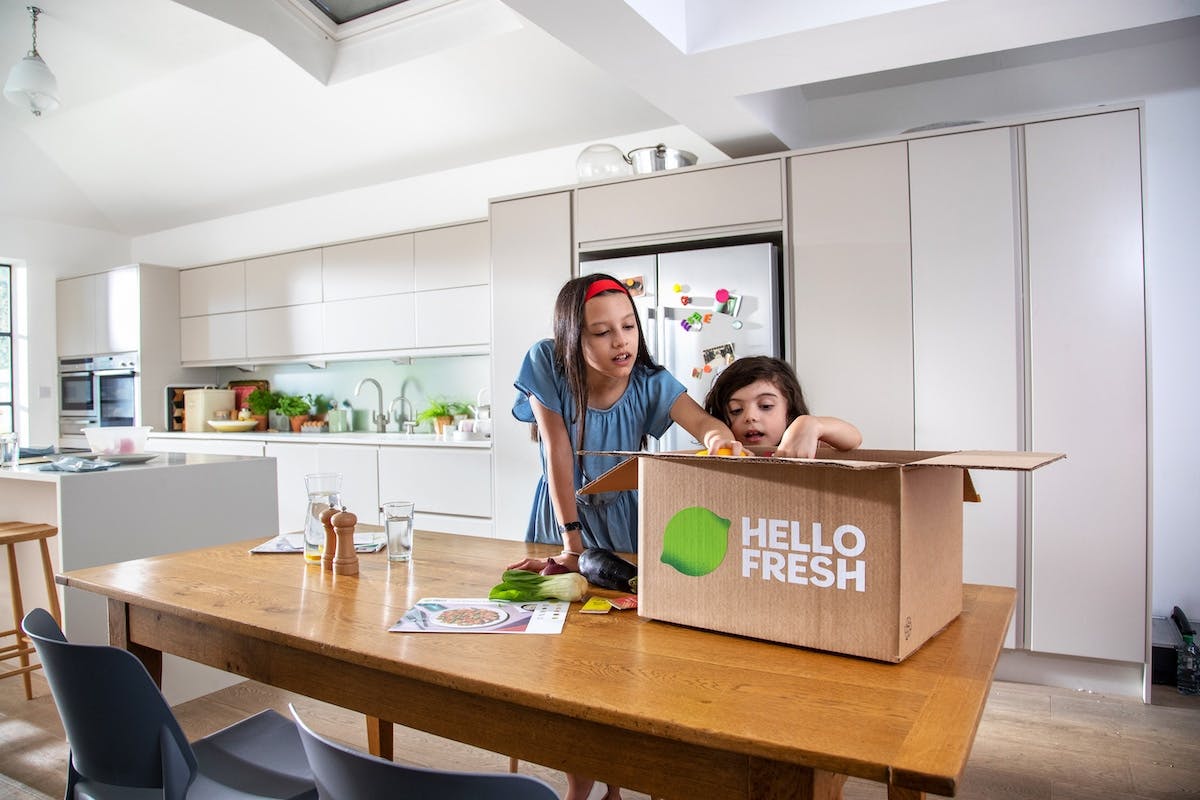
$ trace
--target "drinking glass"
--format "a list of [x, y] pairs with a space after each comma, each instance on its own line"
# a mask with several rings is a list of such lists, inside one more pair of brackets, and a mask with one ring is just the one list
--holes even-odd
[[0, 433], [0, 467], [6, 467], [17, 468], [19, 459], [19, 447], [16, 433]]
[[331, 507], [341, 507], [341, 499], [342, 473], [313, 473], [305, 475], [305, 480], [308, 498], [304, 529], [304, 557], [306, 562], [320, 564], [325, 544], [325, 529], [320, 517], [325, 510]]
[[382, 509], [385, 519], [385, 527], [387, 542], [387, 554], [389, 562], [408, 562], [411, 558], [413, 539], [413, 521], [414, 503], [410, 501], [394, 501], [383, 504]]

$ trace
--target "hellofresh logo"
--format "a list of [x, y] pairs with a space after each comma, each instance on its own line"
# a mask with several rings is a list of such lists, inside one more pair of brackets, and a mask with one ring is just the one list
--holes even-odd
[[[745, 578], [860, 592], [866, 591], [866, 563], [867, 536], [858, 526], [846, 524], [837, 526], [830, 537], [819, 521], [804, 526], [798, 521], [743, 517], [741, 521], [741, 576]], [[661, 561], [687, 576], [701, 577], [715, 571], [727, 557], [731, 520], [723, 518], [706, 508], [697, 506], [681, 509], [669, 521], [664, 532]]]
[[719, 567], [724, 560], [728, 550], [728, 532], [731, 521], [723, 518], [704, 507], [687, 507], [675, 513], [669, 521], [664, 532], [661, 561], [685, 575], [696, 577], [707, 575]]

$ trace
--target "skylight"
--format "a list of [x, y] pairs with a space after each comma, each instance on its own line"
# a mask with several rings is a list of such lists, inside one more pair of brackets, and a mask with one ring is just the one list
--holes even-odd
[[311, 4], [332, 21], [339, 25], [400, 4], [406, 0], [308, 0]]

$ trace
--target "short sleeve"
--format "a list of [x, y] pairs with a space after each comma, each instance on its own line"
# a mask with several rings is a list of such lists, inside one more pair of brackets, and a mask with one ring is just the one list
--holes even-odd
[[675, 402], [681, 394], [686, 393], [686, 387], [668, 370], [663, 369], [648, 373], [645, 383], [645, 395], [640, 399], [646, 411], [645, 431], [648, 435], [660, 439], [673, 423], [670, 413]]
[[533, 395], [545, 408], [564, 416], [564, 401], [562, 395], [564, 383], [557, 374], [554, 365], [552, 340], [546, 339], [535, 343], [526, 354], [514, 385], [518, 392], [513, 407], [513, 416], [520, 421], [531, 423], [536, 421], [528, 397]]

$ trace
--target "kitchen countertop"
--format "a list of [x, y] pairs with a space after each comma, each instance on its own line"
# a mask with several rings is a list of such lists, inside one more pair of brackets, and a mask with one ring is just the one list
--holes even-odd
[[[219, 464], [232, 462], [263, 461], [262, 457], [180, 453], [159, 453], [156, 457], [143, 463], [124, 463], [106, 470], [83, 472], [42, 471], [43, 463], [21, 464], [15, 468], [7, 467], [0, 469], [0, 480], [25, 480], [54, 483], [60, 482], [64, 479], [75, 479], [89, 476], [120, 473], [125, 474], [136, 471], [192, 466], [206, 464]], [[51, 459], [61, 457], [55, 454]]]
[[153, 439], [162, 440], [172, 438], [206, 440], [234, 440], [272, 442], [286, 442], [373, 445], [382, 446], [418, 446], [490, 449], [492, 439], [466, 440], [447, 440], [432, 434], [377, 433], [372, 432], [320, 433], [304, 433], [251, 431], [243, 433], [229, 433], [213, 432], [195, 433], [153, 431], [148, 435]]

